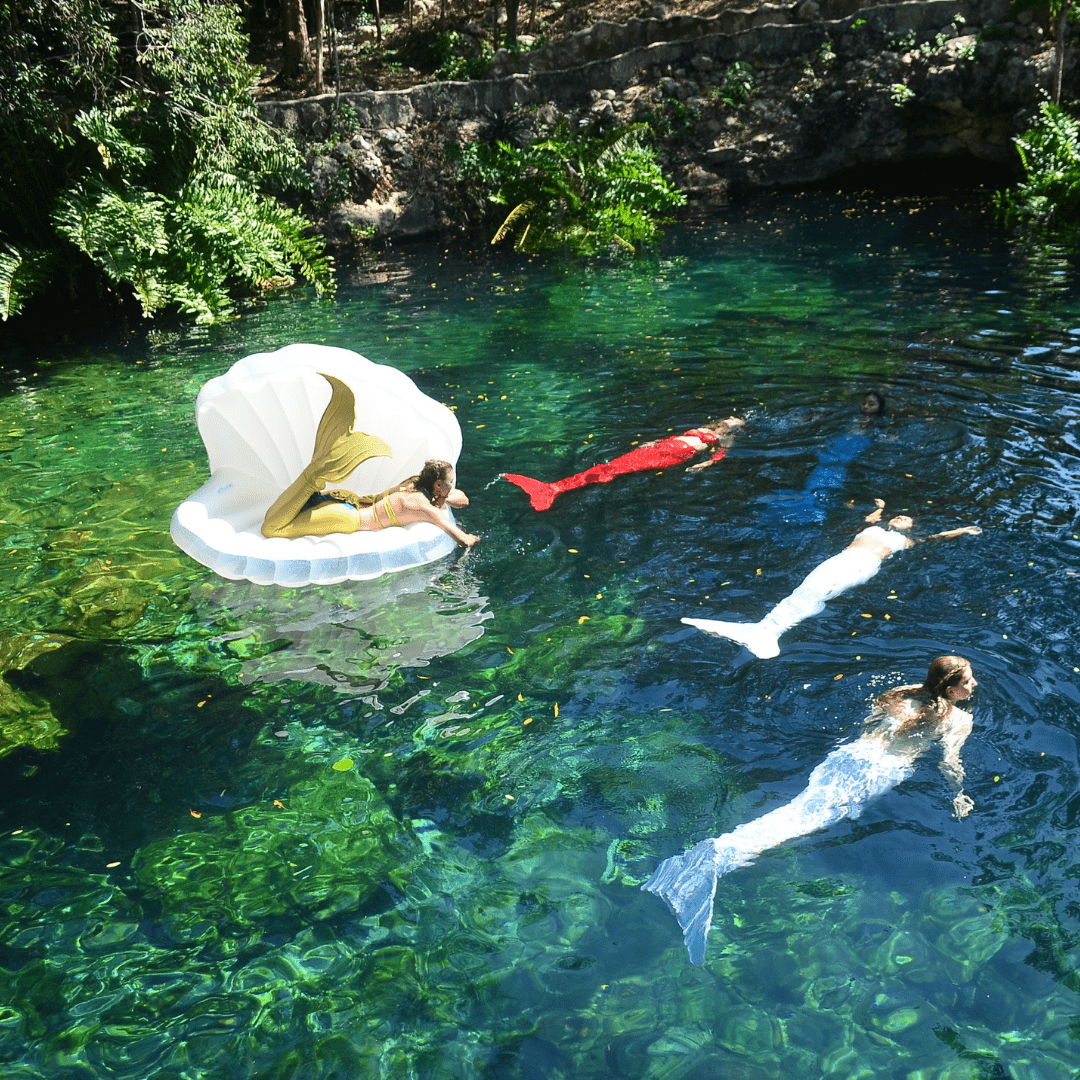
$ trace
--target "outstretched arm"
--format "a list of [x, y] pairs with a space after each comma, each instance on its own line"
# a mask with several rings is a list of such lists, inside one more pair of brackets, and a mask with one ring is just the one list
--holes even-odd
[[940, 768], [954, 794], [953, 803], [954, 815], [958, 818], [963, 818], [973, 809], [974, 803], [963, 791], [963, 784], [965, 773], [960, 756], [960, 750], [972, 729], [972, 715], [954, 706], [952, 712], [953, 720], [942, 738], [943, 757]]
[[885, 505], [885, 501], [879, 498], [874, 498], [875, 510], [864, 518], [865, 523], [874, 524], [879, 523], [882, 517]]
[[408, 506], [418, 512], [421, 516], [437, 525], [452, 537], [458, 543], [466, 547], [471, 547], [479, 541], [480, 537], [463, 531], [452, 522], [447, 514], [431, 504], [424, 496], [420, 494], [415, 501], [410, 499]]
[[977, 526], [968, 526], [942, 532], [926, 537], [925, 540], [929, 541], [950, 539], [957, 538], [964, 535], [979, 535], [983, 530]]

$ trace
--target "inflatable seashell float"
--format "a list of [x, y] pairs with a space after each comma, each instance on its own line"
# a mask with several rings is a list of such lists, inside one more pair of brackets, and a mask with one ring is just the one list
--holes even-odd
[[332, 394], [324, 373], [342, 380], [357, 399], [355, 429], [382, 438], [392, 449], [392, 457], [368, 458], [339, 486], [363, 495], [382, 491], [419, 472], [427, 458], [441, 458], [456, 466], [462, 443], [460, 427], [452, 411], [427, 396], [400, 370], [373, 362], [348, 349], [297, 343], [273, 352], [248, 356], [202, 387], [196, 401], [196, 421], [208, 455], [211, 478], [181, 504], [173, 515], [170, 532], [179, 549], [225, 578], [294, 587], [368, 579], [431, 562], [455, 551], [455, 541], [434, 523], [424, 522], [377, 531], [294, 538], [264, 537], [260, 529], [266, 510], [311, 461], [317, 427]]

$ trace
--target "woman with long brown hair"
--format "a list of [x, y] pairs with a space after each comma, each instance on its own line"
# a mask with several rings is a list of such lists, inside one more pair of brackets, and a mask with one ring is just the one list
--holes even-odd
[[420, 473], [377, 495], [362, 495], [328, 486], [346, 479], [361, 463], [371, 457], [391, 456], [390, 446], [377, 437], [354, 430], [355, 400], [352, 390], [339, 379], [323, 373], [333, 392], [318, 427], [311, 462], [267, 511], [262, 525], [263, 536], [291, 538], [378, 530], [427, 521], [438, 526], [460, 544], [469, 548], [480, 539], [456, 526], [446, 508], [467, 507], [469, 498], [455, 486], [455, 470], [448, 461], [428, 460]]
[[785, 841], [859, 815], [872, 799], [886, 792], [911, 775], [916, 761], [933, 742], [940, 742], [943, 753], [941, 768], [953, 792], [953, 810], [956, 817], [965, 817], [974, 805], [963, 789], [964, 772], [959, 752], [972, 728], [972, 716], [957, 704], [970, 698], [977, 684], [968, 660], [949, 654], [932, 661], [924, 684], [891, 689], [877, 699], [860, 738], [837, 748], [811, 772], [807, 787], [790, 802], [717, 838], [703, 840], [682, 854], [666, 859], [642, 888], [663, 897], [679, 921], [692, 963], [702, 964], [718, 877], [753, 861], [762, 852]]

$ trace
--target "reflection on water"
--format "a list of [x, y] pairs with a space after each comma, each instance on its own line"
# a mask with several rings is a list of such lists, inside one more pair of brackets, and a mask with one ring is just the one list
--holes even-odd
[[421, 567], [369, 581], [291, 589], [240, 582], [205, 581], [194, 587], [192, 597], [200, 618], [210, 625], [226, 625], [231, 628], [214, 640], [240, 660], [240, 680], [247, 683], [292, 679], [324, 684], [345, 691], [374, 691], [384, 686], [389, 675], [401, 668], [425, 667], [435, 657], [451, 655], [482, 636], [484, 623], [494, 616], [463, 560], [453, 567]]
[[[795, 1077], [1062, 1080], [1075, 1074], [1080, 1020], [1078, 661], [1076, 650], [1080, 300], [1071, 256], [1017, 247], [989, 227], [985, 203], [806, 196], [731, 207], [724, 218], [673, 229], [668, 248], [639, 263], [590, 266], [416, 247], [401, 255], [384, 287], [345, 287], [333, 305], [286, 297], [218, 329], [155, 330], [145, 341], [35, 349], [0, 400], [0, 551], [5, 559], [0, 739], [15, 750], [0, 760], [0, 1075], [29, 1080], [265, 1080]], [[462, 521], [483, 539], [464, 559], [406, 577], [294, 592], [224, 583], [177, 551], [167, 536], [171, 509], [205, 477], [191, 406], [198, 387], [237, 358], [290, 340], [338, 344], [400, 367], [456, 411], [466, 438], [458, 475], [472, 502]], [[790, 802], [837, 746], [855, 739], [869, 700], [891, 686], [920, 681], [932, 656], [949, 651], [969, 656], [980, 684], [963, 756], [974, 813], [958, 822], [937, 764], [925, 760], [857, 817], [782, 844], [719, 882], [705, 965], [690, 966], [675, 920], [641, 885], [664, 858]], [[782, 655], [767, 662], [681, 625], [680, 617], [756, 618], [854, 535], [875, 496], [928, 532], [977, 523], [982, 536], [913, 549], [785, 635]], [[498, 473], [566, 476], [648, 441], [735, 412], [749, 421], [724, 461], [698, 475], [670, 469], [569, 493], [540, 515]], [[858, 404], [868, 385], [884, 390], [890, 404], [856, 454], [826, 452], [859, 427]]]

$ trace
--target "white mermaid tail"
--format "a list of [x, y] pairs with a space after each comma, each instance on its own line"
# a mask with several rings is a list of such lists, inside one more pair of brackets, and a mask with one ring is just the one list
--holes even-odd
[[836, 748], [811, 774], [806, 788], [790, 802], [720, 837], [703, 840], [682, 854], [666, 859], [642, 887], [664, 899], [680, 924], [692, 963], [703, 963], [718, 877], [752, 862], [758, 854], [785, 841], [827, 827], [844, 818], [856, 818], [871, 800], [891, 789], [912, 773], [911, 761], [884, 750], [878, 742], [865, 738]]
[[799, 623], [823, 611], [827, 602], [851, 588], [869, 581], [880, 569], [882, 558], [865, 548], [849, 547], [821, 564], [808, 575], [792, 594], [783, 600], [764, 618], [756, 623], [739, 623], [689, 618], [682, 618], [682, 622], [696, 627], [709, 634], [730, 639], [743, 645], [760, 658], [770, 658], [779, 655], [779, 637]]

